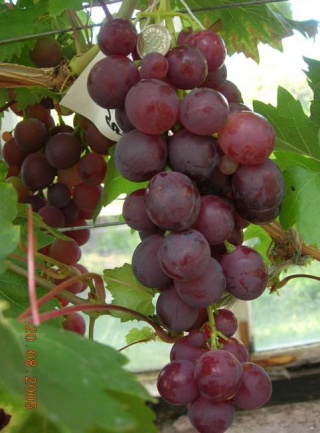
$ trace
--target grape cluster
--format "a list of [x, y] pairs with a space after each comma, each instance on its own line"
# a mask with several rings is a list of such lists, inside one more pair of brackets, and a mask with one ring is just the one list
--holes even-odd
[[139, 59], [136, 48], [138, 33], [129, 21], [115, 19], [103, 24], [98, 39], [99, 47], [106, 57], [98, 62], [89, 73], [87, 87], [91, 98], [101, 107], [115, 110], [116, 117], [124, 133], [115, 146], [114, 161], [121, 176], [133, 182], [148, 182], [147, 187], [138, 189], [127, 196], [123, 206], [123, 216], [128, 226], [140, 233], [141, 241], [132, 255], [132, 267], [135, 277], [143, 286], [159, 290], [156, 306], [157, 319], [169, 332], [186, 333], [173, 344], [169, 363], [161, 371], [158, 378], [158, 389], [161, 396], [171, 404], [189, 405], [189, 420], [200, 433], [222, 433], [232, 424], [235, 407], [251, 409], [260, 407], [270, 399], [271, 382], [266, 372], [258, 365], [249, 361], [249, 355], [244, 345], [233, 336], [238, 326], [232, 311], [220, 308], [227, 294], [231, 299], [252, 300], [261, 295], [267, 287], [268, 271], [262, 256], [251, 247], [243, 245], [243, 229], [250, 224], [267, 224], [278, 216], [284, 195], [284, 181], [280, 170], [270, 158], [275, 142], [275, 130], [265, 118], [244, 105], [239, 88], [227, 78], [225, 43], [219, 35], [208, 30], [193, 31], [188, 29], [177, 36], [177, 44], [166, 54], [151, 52]]
[[[110, 148], [115, 144], [101, 134], [94, 124], [87, 124], [85, 129], [63, 124], [56, 125], [51, 114], [53, 108], [48, 108], [45, 101], [27, 108], [23, 114], [23, 118], [16, 125], [13, 131], [4, 133], [5, 142], [2, 149], [2, 157], [8, 165], [8, 173], [6, 181], [14, 186], [18, 194], [18, 202], [23, 203], [28, 203], [47, 225], [54, 228], [68, 228], [88, 225], [87, 220], [92, 218], [93, 214], [101, 195], [103, 182], [107, 169], [106, 157]], [[65, 279], [58, 275], [53, 280], [53, 284], [59, 284], [70, 277], [86, 273], [87, 269], [78, 263], [81, 257], [81, 248], [90, 238], [90, 228], [84, 229], [65, 231], [70, 240], [57, 239], [49, 246], [44, 248], [40, 252], [59, 262], [68, 266], [69, 271]], [[67, 290], [75, 294], [79, 293], [86, 289], [86, 285], [82, 281], [78, 281], [68, 286]], [[77, 320], [83, 335], [85, 328], [83, 318], [76, 313], [69, 320]], [[64, 326], [69, 326], [71, 322], [66, 322]]]

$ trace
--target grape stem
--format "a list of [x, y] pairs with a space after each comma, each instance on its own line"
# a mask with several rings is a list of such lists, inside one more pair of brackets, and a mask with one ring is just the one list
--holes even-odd
[[293, 274], [295, 275], [291, 275], [284, 278], [282, 280], [275, 283], [271, 286], [270, 291], [271, 293], [275, 292], [279, 289], [285, 286], [291, 279], [298, 278], [307, 278], [316, 280], [320, 281], [320, 277], [308, 274]]
[[108, 21], [112, 20], [113, 19], [112, 15], [109, 10], [104, 0], [98, 0], [99, 3], [104, 12], [105, 15]]

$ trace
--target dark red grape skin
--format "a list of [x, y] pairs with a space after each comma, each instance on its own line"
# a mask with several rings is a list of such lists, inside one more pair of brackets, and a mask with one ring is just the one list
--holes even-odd
[[146, 134], [136, 129], [133, 129], [121, 137], [117, 143], [115, 148], [114, 159], [115, 164], [119, 172], [124, 178], [134, 182], [141, 182], [150, 180], [152, 177], [165, 168], [167, 160], [167, 145], [163, 135]]
[[197, 362], [195, 366], [195, 378], [200, 394], [202, 397], [212, 401], [224, 401], [233, 397], [238, 389], [242, 374], [242, 367], [240, 362], [229, 352], [222, 350], [211, 350], [203, 355]]
[[67, 315], [66, 314], [65, 319], [62, 323], [62, 325], [65, 330], [74, 332], [82, 336], [84, 336], [85, 335], [86, 327], [85, 321], [83, 317], [78, 313], [71, 313]]
[[81, 153], [81, 145], [80, 141], [76, 136], [69, 133], [60, 133], [53, 136], [47, 141], [45, 149], [45, 155], [47, 160], [51, 166], [57, 169], [66, 169], [71, 167], [79, 161]]
[[43, 148], [46, 142], [47, 136], [47, 131], [45, 125], [39, 120], [35, 118], [29, 118], [18, 122], [14, 130], [14, 139], [16, 143], [22, 151], [27, 153], [36, 152]]
[[161, 397], [172, 405], [183, 405], [189, 403], [197, 398], [199, 394], [197, 387], [194, 380], [194, 366], [192, 362], [187, 360], [178, 360], [170, 362], [160, 372], [157, 379], [157, 388]]
[[206, 78], [208, 70], [208, 67], [206, 59], [202, 52], [198, 49], [185, 45], [177, 46], [169, 51], [166, 57], [169, 66], [167, 76], [167, 78], [173, 86], [180, 89], [189, 90], [200, 86]]
[[26, 157], [28, 156], [29, 152], [23, 151], [17, 144], [17, 143], [13, 137], [12, 137], [3, 144], [2, 149], [2, 157], [3, 159], [9, 166], [14, 167], [20, 169], [23, 162]]
[[193, 362], [194, 363], [206, 352], [209, 350], [206, 348], [192, 346], [189, 341], [188, 336], [184, 336], [175, 341], [175, 342], [172, 346], [170, 353], [170, 361], [181, 359], [185, 359]]
[[155, 52], [151, 52], [143, 57], [140, 69], [140, 73], [141, 79], [151, 78], [160, 79], [164, 79], [167, 74], [169, 67], [167, 58], [160, 53]]
[[139, 81], [140, 78], [138, 69], [134, 63], [127, 57], [117, 55], [113, 55], [105, 58], [97, 62], [90, 71], [87, 81], [87, 88], [90, 96], [96, 104], [103, 108], [108, 109], [121, 108], [124, 104], [126, 96], [130, 88]]
[[238, 111], [230, 114], [224, 126], [218, 133], [218, 140], [222, 151], [232, 159], [243, 165], [254, 165], [259, 164], [267, 160], [274, 148], [275, 142], [275, 132], [271, 124], [261, 115], [250, 111]]
[[199, 397], [189, 405], [188, 415], [191, 423], [199, 433], [222, 433], [226, 431], [233, 421], [235, 409], [233, 404], [231, 401], [215, 402], [209, 401], [201, 397]]
[[190, 227], [195, 221], [198, 215], [200, 207], [200, 195], [197, 189], [190, 179], [184, 174], [176, 172], [160, 172], [151, 179], [146, 190], [145, 196], [146, 210], [151, 220], [160, 227], [169, 230], [184, 230]]
[[78, 162], [78, 174], [81, 181], [82, 182], [89, 185], [98, 185], [102, 183], [105, 177], [107, 170], [107, 165], [106, 161], [103, 156], [97, 153], [93, 152], [92, 153], [88, 153], [82, 156]]
[[148, 231], [157, 230], [158, 228], [150, 219], [146, 211], [145, 202], [144, 195], [145, 197], [145, 189], [143, 188], [134, 191], [127, 195], [123, 203], [122, 214], [125, 221], [127, 225], [131, 228], [135, 230], [142, 231]]
[[63, 59], [63, 54], [62, 47], [57, 40], [50, 36], [44, 36], [37, 40], [35, 45], [29, 54], [31, 60], [37, 67], [42, 68], [48, 68], [57, 66]]
[[171, 129], [178, 119], [179, 107], [179, 101], [176, 93], [174, 89], [163, 81], [155, 79], [145, 79], [134, 85], [129, 91], [125, 99], [125, 108], [128, 119], [137, 129], [146, 134], [162, 134]]
[[115, 55], [119, 55], [126, 56], [130, 54], [134, 49], [136, 44], [137, 38], [137, 31], [135, 27], [131, 21], [125, 19], [119, 18], [114, 18], [114, 19], [106, 21], [100, 28], [98, 35], [98, 44], [100, 49], [106, 56]]
[[216, 328], [220, 332], [226, 337], [232, 337], [235, 333], [236, 332], [238, 327], [238, 323], [237, 319], [235, 315], [232, 311], [225, 308], [219, 308], [216, 312], [215, 316], [214, 316]]
[[264, 369], [257, 364], [250, 362], [242, 362], [243, 373], [238, 390], [232, 400], [234, 404], [242, 409], [258, 409], [268, 402], [272, 393], [272, 383], [268, 375]]
[[85, 137], [86, 141], [92, 150], [98, 154], [107, 155], [109, 154], [109, 149], [113, 147], [115, 143], [111, 140], [102, 134], [96, 126], [92, 123], [88, 127], [85, 132]]
[[49, 204], [62, 208], [66, 206], [70, 202], [71, 198], [71, 191], [67, 185], [58, 182], [51, 185], [47, 190], [47, 197]]
[[172, 232], [163, 239], [158, 251], [158, 260], [161, 267], [166, 274], [172, 278], [183, 280], [192, 280], [201, 276], [209, 266], [211, 255], [210, 247], [205, 237], [199, 232], [190, 228], [189, 230], [177, 232]]
[[56, 175], [56, 169], [51, 166], [47, 161], [44, 153], [40, 152], [36, 152], [28, 155], [23, 162], [21, 168], [21, 177], [26, 186], [27, 186], [32, 190], [37, 190], [45, 188], [49, 186], [53, 181]]
[[68, 241], [60, 239], [56, 239], [50, 246], [49, 253], [50, 257], [64, 264], [71, 265], [79, 261], [81, 257], [81, 250], [76, 241], [72, 239], [68, 240]]
[[242, 341], [234, 337], [231, 337], [227, 339], [221, 338], [218, 339], [218, 342], [224, 350], [231, 353], [237, 358], [240, 363], [245, 362], [249, 360], [249, 353], [247, 348]]
[[268, 272], [267, 267], [261, 255], [256, 251], [254, 249], [247, 246], [242, 245], [235, 248], [235, 250], [223, 255], [220, 261], [227, 283], [226, 290], [238, 299], [249, 301], [255, 299], [263, 293], [267, 285], [268, 279]]
[[164, 273], [159, 264], [157, 256], [159, 248], [163, 240], [163, 236], [155, 234], [147, 237], [142, 241], [139, 244], [135, 249], [132, 256], [132, 271], [138, 281], [146, 287], [150, 288], [163, 289], [169, 285], [172, 280], [168, 275]]
[[42, 218], [45, 223], [46, 224], [51, 227], [64, 227], [65, 222], [65, 218], [63, 213], [58, 207], [51, 205], [47, 205], [42, 207], [41, 208], [38, 212], [38, 213]]
[[199, 309], [190, 306], [185, 303], [178, 295], [172, 285], [167, 288], [161, 291], [156, 303], [156, 313], [159, 320], [161, 324], [170, 330], [178, 332], [186, 331], [191, 328], [197, 319], [199, 314]]

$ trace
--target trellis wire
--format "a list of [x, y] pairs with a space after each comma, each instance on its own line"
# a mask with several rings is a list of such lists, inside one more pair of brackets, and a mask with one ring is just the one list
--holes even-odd
[[[74, 30], [82, 30], [102, 26], [102, 22], [98, 24], [85, 25], [81, 27], [77, 27], [73, 28], [71, 27], [63, 29], [39, 33], [31, 35], [21, 36], [17, 38], [11, 38], [0, 41], [0, 46], [6, 44], [29, 40], [41, 37], [46, 36], [65, 33], [70, 32]], [[245, 7], [273, 3], [285, 3], [291, 0], [255, 0], [248, 2], [242, 2], [225, 5], [216, 6], [192, 9], [192, 13], [202, 12], [206, 12], [216, 10], [239, 7]], [[188, 9], [177, 11], [183, 13], [188, 13]], [[121, 3], [116, 1], [111, 3], [112, 4]]]

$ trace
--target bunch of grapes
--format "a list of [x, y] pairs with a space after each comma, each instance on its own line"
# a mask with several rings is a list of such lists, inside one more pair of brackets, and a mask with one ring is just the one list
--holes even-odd
[[124, 133], [115, 146], [114, 161], [120, 174], [126, 179], [136, 182], [148, 182], [148, 187], [138, 189], [125, 198], [122, 215], [128, 226], [140, 232], [141, 242], [133, 252], [132, 267], [135, 277], [143, 286], [160, 291], [156, 303], [156, 313], [159, 321], [169, 332], [186, 333], [173, 345], [170, 362], [158, 375], [158, 389], [161, 396], [171, 404], [189, 405], [189, 420], [200, 433], [223, 433], [233, 421], [235, 406], [245, 409], [259, 408], [269, 400], [271, 393], [271, 382], [266, 372], [258, 365], [249, 361], [249, 355], [243, 344], [233, 336], [238, 326], [232, 311], [220, 308], [227, 296], [235, 300], [253, 300], [262, 294], [267, 287], [268, 271], [262, 256], [252, 248], [243, 245], [243, 229], [251, 224], [267, 224], [278, 216], [284, 195], [284, 182], [281, 172], [270, 158], [275, 142], [275, 131], [266, 119], [243, 104], [240, 91], [227, 77], [225, 43], [219, 35], [208, 30], [182, 31], [177, 38], [177, 44], [166, 53], [150, 52], [139, 58], [137, 47], [138, 32], [128, 20], [114, 19], [103, 24], [98, 39], [99, 47], [106, 57], [94, 65], [88, 77], [87, 86], [91, 98], [101, 107], [115, 110], [116, 118]]
[[[63, 269], [63, 274], [52, 279], [53, 283], [57, 285], [74, 276], [80, 275], [88, 272], [86, 268], [79, 263], [81, 256], [81, 246], [88, 242], [90, 235], [90, 228], [75, 230], [71, 227], [88, 226], [87, 220], [92, 218], [93, 214], [101, 195], [103, 182], [107, 169], [106, 157], [110, 148], [114, 143], [101, 134], [93, 124], [88, 124], [85, 129], [62, 124], [56, 125], [51, 114], [52, 108], [47, 106], [47, 101], [27, 108], [24, 113], [19, 113], [24, 116], [16, 125], [13, 131], [4, 133], [5, 142], [2, 149], [2, 156], [8, 165], [8, 173], [6, 181], [14, 186], [18, 194], [18, 202], [30, 204], [34, 210], [50, 228], [64, 229], [69, 240], [57, 238], [51, 245], [42, 249], [41, 253], [62, 264], [67, 265]], [[83, 335], [85, 331], [85, 323], [83, 317], [75, 313], [64, 322], [64, 328], [76, 330]], [[65, 289], [74, 294], [81, 293], [88, 286], [79, 280]], [[60, 302], [65, 306], [65, 301], [59, 297]]]

